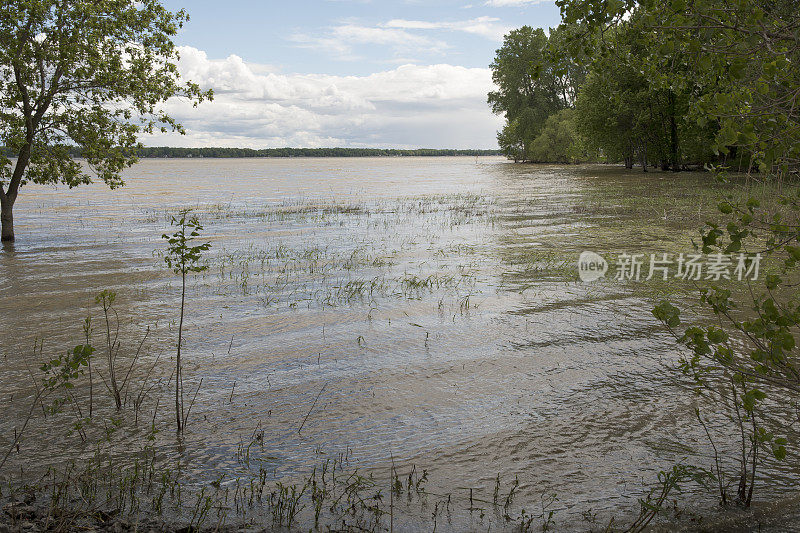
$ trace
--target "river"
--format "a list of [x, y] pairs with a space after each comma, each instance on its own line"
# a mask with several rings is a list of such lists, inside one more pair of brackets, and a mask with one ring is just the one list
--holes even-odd
[[[659, 471], [688, 458], [709, 467], [709, 446], [693, 415], [692, 402], [669, 369], [678, 348], [650, 312], [662, 295], [688, 302], [691, 288], [676, 282], [579, 281], [576, 262], [581, 251], [645, 253], [688, 252], [707, 213], [701, 206], [718, 195], [711, 177], [701, 173], [644, 173], [607, 166], [518, 166], [497, 158], [451, 158], [187, 159], [144, 160], [125, 172], [126, 187], [112, 191], [98, 184], [78, 188], [25, 186], [15, 207], [17, 243], [0, 254], [2, 441], [7, 443], [25, 412], [37, 361], [82, 342], [82, 323], [88, 311], [94, 318], [93, 344], [103, 347], [105, 326], [94, 296], [104, 288], [117, 292], [122, 361], [129, 361], [149, 326], [134, 375], [144, 381], [144, 370], [153, 367], [146, 418], [152, 417], [156, 395], [165, 396], [156, 418], [170, 424], [169, 398], [181, 280], [167, 269], [162, 259], [170, 216], [185, 207], [193, 207], [213, 248], [202, 259], [208, 270], [188, 279], [184, 349], [186, 390], [190, 398], [202, 378], [183, 446], [164, 428], [158, 438], [164, 454], [179, 453], [198, 480], [242, 472], [241, 447], [257, 440], [249, 454], [276, 479], [295, 479], [328, 457], [345, 457], [350, 467], [385, 476], [393, 463], [426, 471], [431, 492], [466, 494], [470, 488], [489, 500], [498, 475], [504, 491], [519, 478], [515, 506], [548, 504], [558, 528], [584, 528], [594, 512], [600, 521], [629, 519]], [[62, 428], [37, 420], [9, 467], [55, 465], [92, 449]], [[781, 494], [792, 481], [768, 470], [769, 494]], [[453, 524], [480, 524], [461, 509]], [[697, 494], [698, 505], [714, 500]], [[33, 354], [37, 339], [44, 355]]]

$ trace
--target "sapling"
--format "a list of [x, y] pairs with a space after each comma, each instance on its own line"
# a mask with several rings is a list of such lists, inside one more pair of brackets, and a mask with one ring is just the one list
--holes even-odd
[[[106, 329], [107, 362], [109, 375], [109, 381], [106, 385], [114, 398], [116, 410], [122, 409], [122, 401], [120, 389], [116, 377], [116, 371], [115, 367], [116, 359], [119, 349], [118, 336], [119, 338], [119, 319], [116, 315], [116, 310], [112, 307], [116, 297], [116, 292], [106, 289], [99, 293], [95, 298], [95, 302], [102, 306], [105, 321]], [[113, 312], [116, 318], [116, 330], [113, 337], [111, 331], [110, 313]], [[89, 332], [85, 328], [85, 332], [88, 338]], [[89, 327], [91, 323], [87, 323], [85, 327]]]
[[[780, 195], [777, 199], [766, 196], [763, 208], [759, 198], [751, 196], [744, 202], [731, 195], [717, 207], [723, 215], [723, 223], [708, 222], [697, 250], [712, 257], [732, 258], [731, 270], [746, 257], [750, 257], [749, 268], [743, 276], [741, 288], [721, 280], [700, 288], [699, 307], [717, 319], [717, 325], [692, 325], [683, 328], [679, 309], [666, 300], [654, 308], [653, 313], [688, 351], [681, 353], [677, 368], [690, 379], [697, 393], [710, 400], [710, 406], [727, 417], [738, 441], [738, 472], [726, 477], [739, 480], [735, 502], [745, 508], [751, 505], [758, 466], [768, 455], [781, 462], [786, 458], [791, 426], [797, 422], [794, 401], [800, 391], [800, 301], [797, 290], [800, 273], [800, 190], [794, 186], [789, 193]], [[698, 412], [697, 417], [706, 432], [712, 448], [716, 448], [709, 431]], [[725, 486], [718, 482], [721, 500], [728, 502]], [[715, 467], [718, 477], [722, 474], [715, 452]], [[737, 278], [734, 272], [727, 277], [731, 282]]]
[[[93, 415], [93, 402], [94, 398], [93, 391], [93, 382], [91, 358], [88, 358], [87, 363], [88, 367], [89, 387], [89, 418], [91, 419]], [[86, 347], [90, 345], [90, 341], [92, 330], [91, 314], [88, 314], [84, 321], [83, 329]]]
[[10, 446], [0, 460], [0, 469], [2, 469], [13, 450], [17, 449], [23, 435], [34, 415], [35, 408], [40, 404], [44, 409], [44, 400], [52, 394], [61, 392], [65, 396], [58, 396], [49, 407], [50, 412], [55, 412], [70, 399], [70, 390], [74, 388], [74, 381], [84, 374], [84, 367], [88, 366], [94, 351], [92, 346], [87, 344], [75, 346], [72, 350], [41, 365], [41, 369], [45, 376], [42, 380], [41, 385], [36, 387], [36, 392], [31, 403], [30, 409], [20, 430], [15, 433], [15, 437]]
[[190, 215], [191, 209], [183, 209], [175, 216], [171, 217], [171, 225], [177, 227], [177, 231], [171, 235], [163, 234], [162, 238], [167, 239], [168, 247], [165, 262], [173, 272], [181, 276], [181, 298], [176, 360], [175, 381], [176, 385], [175, 394], [175, 402], [177, 429], [178, 433], [182, 433], [186, 420], [184, 415], [181, 358], [182, 333], [184, 318], [186, 287], [186, 275], [191, 272], [197, 273], [205, 270], [208, 266], [200, 264], [200, 258], [202, 253], [210, 249], [211, 244], [207, 242], [194, 246], [192, 244], [203, 229], [196, 215]]

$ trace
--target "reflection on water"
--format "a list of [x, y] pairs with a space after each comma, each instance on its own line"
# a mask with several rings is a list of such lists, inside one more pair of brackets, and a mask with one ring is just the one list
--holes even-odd
[[[12, 397], [30, 389], [34, 339], [43, 340], [45, 354], [60, 352], [81, 341], [81, 323], [89, 308], [95, 314], [95, 344], [101, 345], [93, 296], [105, 288], [116, 290], [124, 350], [133, 350], [146, 327], [152, 328], [142, 366], [155, 364], [160, 383], [151, 394], [167, 390], [180, 287], [159, 256], [171, 214], [186, 206], [197, 208], [213, 246], [206, 271], [190, 282], [184, 357], [189, 391], [203, 378], [182, 453], [200, 479], [243, 469], [236, 450], [263, 429], [263, 445], [253, 452], [275, 477], [290, 477], [343, 451], [357, 468], [387, 472], [391, 460], [427, 469], [436, 491], [491, 489], [496, 477], [521, 480], [519, 501], [539, 502], [543, 492], [558, 494], [558, 524], [579, 527], [584, 510], [626, 516], [656, 472], [687, 456], [707, 452], [689, 406], [660, 367], [674, 358], [674, 347], [650, 314], [653, 294], [613, 282], [579, 283], [574, 262], [584, 249], [602, 252], [684, 250], [703, 219], [696, 199], [710, 192], [709, 177], [692, 173], [668, 178], [604, 168], [515, 166], [494, 158], [203, 160], [146, 160], [127, 172], [127, 186], [114, 192], [95, 185], [73, 191], [27, 186], [16, 205], [17, 244], [0, 255], [3, 411], [14, 414], [0, 421], [5, 443], [26, 406]], [[89, 453], [78, 444], [67, 452], [55, 451], [45, 438], [25, 441], [26, 464], [58, 464], [63, 454]], [[61, 429], [41, 424], [36, 430], [56, 436]], [[163, 450], [173, 450], [174, 439], [161, 435]], [[788, 481], [774, 478], [775, 492]], [[164, 406], [158, 417], [172, 420]]]

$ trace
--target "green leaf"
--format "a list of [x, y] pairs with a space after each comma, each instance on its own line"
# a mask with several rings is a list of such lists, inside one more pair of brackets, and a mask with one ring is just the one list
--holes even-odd
[[680, 312], [675, 306], [666, 301], [663, 301], [655, 307], [652, 312], [655, 317], [669, 327], [674, 328], [681, 324], [679, 316]]
[[785, 446], [781, 445], [777, 445], [772, 447], [772, 449], [774, 457], [779, 460], [784, 460], [786, 456], [786, 451]]

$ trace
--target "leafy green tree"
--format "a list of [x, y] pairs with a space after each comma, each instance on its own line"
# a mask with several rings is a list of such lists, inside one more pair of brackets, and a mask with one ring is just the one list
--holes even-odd
[[[800, 155], [800, 15], [796, 2], [753, 0], [720, 3], [709, 0], [646, 0], [558, 0], [565, 22], [583, 25], [592, 36], [612, 36], [619, 28], [634, 27], [634, 44], [644, 51], [639, 64], [654, 94], [667, 96], [669, 155], [674, 165], [675, 139], [688, 138], [687, 150], [703, 151], [698, 140], [706, 136], [724, 164], [760, 173], [769, 181], [797, 174]], [[782, 461], [796, 441], [797, 395], [800, 390], [800, 354], [797, 341], [800, 330], [800, 303], [796, 289], [800, 279], [800, 195], [794, 187], [790, 194], [737, 201], [733, 195], [719, 206], [724, 221], [709, 224], [702, 232], [701, 252], [732, 261], [732, 268], [739, 268], [735, 259], [742, 251], [761, 259], [759, 276], [740, 286], [722, 281], [700, 284], [700, 315], [710, 314], [716, 321], [683, 325], [678, 307], [664, 301], [652, 311], [687, 349], [680, 355], [679, 366], [716, 417], [727, 416], [731, 437], [740, 440], [733, 474], [716, 452], [711, 430], [697, 410], [697, 416], [715, 450], [714, 472], [723, 504], [731, 501], [750, 506], [759, 465], [768, 457]], [[736, 488], [735, 498], [727, 494], [730, 479]]]
[[530, 145], [539, 133], [548, 117], [559, 110], [572, 105], [581, 71], [580, 66], [555, 46], [551, 46], [550, 41], [542, 29], [524, 26], [505, 35], [503, 46], [498, 50], [492, 64], [493, 80], [499, 89], [488, 94], [488, 102], [495, 114], [504, 114], [507, 122], [505, 127], [498, 135], [498, 142], [506, 155], [516, 160], [529, 160]]
[[687, 41], [685, 34], [691, 35], [686, 46], [691, 52], [693, 66], [703, 79], [718, 80], [713, 91], [708, 91], [699, 99], [695, 118], [700, 123], [711, 118], [720, 122], [715, 149], [735, 160], [738, 151], [749, 159], [744, 169], [751, 167], [762, 172], [783, 176], [796, 171], [800, 162], [800, 51], [800, 11], [795, 1], [740, 0], [731, 6], [706, 1], [685, 3], [672, 0], [659, 7], [661, 18], [650, 17], [647, 22], [658, 29], [666, 46]]
[[550, 73], [558, 90], [563, 107], [573, 107], [579, 90], [588, 75], [591, 64], [592, 56], [588, 54], [576, 43], [585, 32], [584, 28], [578, 24], [562, 24], [555, 28], [551, 28], [548, 38], [547, 56]]
[[[525, 109], [535, 106], [538, 100], [554, 100], [556, 96], [554, 87], [545, 87], [538, 81], [538, 73], [545, 59], [547, 37], [541, 29], [534, 29], [528, 26], [524, 26], [505, 35], [503, 46], [497, 50], [495, 59], [491, 65], [493, 73], [493, 80], [499, 89], [488, 94], [488, 101], [494, 112], [498, 114], [505, 113], [510, 120], [517, 118]], [[551, 109], [545, 109], [545, 119]]]
[[591, 72], [581, 90], [576, 103], [576, 117], [590, 145], [601, 152], [608, 161], [624, 161], [627, 168], [632, 168], [636, 145], [642, 142], [643, 128], [646, 132], [647, 124], [640, 124], [641, 101], [646, 93], [646, 86], [640, 83], [641, 79], [632, 79], [623, 75], [631, 72], [622, 72], [617, 63], [612, 66], [597, 62], [597, 68]]
[[[685, 114], [685, 126], [712, 135], [710, 146], [726, 164], [784, 175], [795, 172], [800, 160], [800, 81], [800, 11], [792, 0], [741, 0], [731, 4], [705, 0], [645, 0], [557, 0], [564, 22], [586, 28], [584, 35], [604, 36], [623, 25], [635, 25], [638, 30], [636, 39], [648, 52], [639, 65], [654, 87], [672, 97], [672, 118]], [[676, 120], [670, 123], [671, 157], [680, 150], [674, 141], [680, 134], [681, 124]], [[697, 154], [703, 151], [700, 135], [688, 143]], [[583, 39], [584, 46], [588, 46], [589, 40]], [[687, 97], [681, 103], [680, 95]]]
[[0, 10], [0, 143], [12, 150], [15, 160], [0, 156], [0, 201], [2, 209], [2, 241], [14, 241], [13, 207], [22, 186], [29, 182], [43, 184], [62, 183], [72, 187], [91, 182], [90, 172], [70, 154], [75, 146], [93, 174], [113, 188], [123, 185], [121, 171], [135, 162], [139, 134], [173, 130], [184, 134], [183, 128], [164, 111], [162, 104], [169, 98], [182, 97], [197, 103], [213, 95], [190, 82], [181, 83], [175, 62], [179, 58], [172, 39], [187, 18], [184, 11], [170, 12], [156, 0], [6, 0]]
[[537, 162], [568, 163], [575, 163], [597, 159], [589, 155], [582, 138], [578, 133], [575, 122], [575, 111], [570, 108], [566, 108], [548, 117], [540, 133], [534, 140], [530, 148], [530, 160]]
[[623, 161], [629, 169], [637, 160], [646, 172], [648, 165], [660, 165], [663, 170], [680, 170], [689, 164], [702, 165], [716, 160], [712, 150], [716, 122], [708, 121], [702, 125], [693, 120], [690, 110], [709, 87], [696, 77], [689, 65], [685, 51], [665, 52], [648, 29], [641, 24], [639, 16], [635, 14], [602, 32], [602, 37], [582, 35], [576, 36], [597, 43], [589, 74], [577, 97], [578, 122], [585, 127], [585, 136], [612, 161]]
[[497, 135], [498, 145], [505, 156], [516, 163], [525, 159], [525, 147], [521, 136], [517, 130], [518, 122], [515, 120], [507, 120], [502, 129]]

